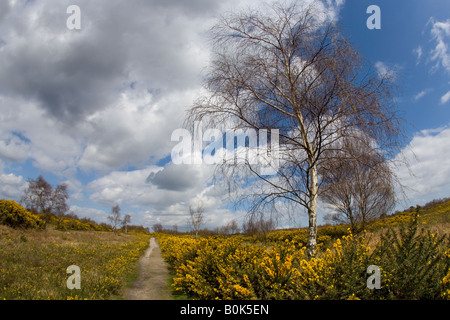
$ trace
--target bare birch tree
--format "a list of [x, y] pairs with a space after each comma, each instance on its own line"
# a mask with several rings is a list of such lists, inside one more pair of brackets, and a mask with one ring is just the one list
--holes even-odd
[[68, 185], [66, 184], [60, 184], [53, 190], [52, 205], [53, 209], [51, 210], [58, 216], [63, 216], [69, 209], [67, 202], [69, 196], [67, 188], [68, 190]]
[[125, 233], [129, 232], [128, 231], [128, 226], [131, 221], [131, 216], [130, 214], [126, 214], [121, 221], [121, 224], [124, 229], [125, 227]]
[[191, 124], [200, 120], [212, 127], [219, 128], [266, 130], [279, 129], [280, 159], [275, 175], [268, 176], [260, 173], [259, 169], [250, 161], [239, 162], [229, 161], [220, 166], [225, 177], [242, 188], [234, 175], [242, 173], [241, 169], [249, 173], [259, 185], [252, 194], [251, 208], [254, 213], [265, 205], [279, 201], [291, 202], [306, 209], [309, 221], [308, 254], [314, 256], [317, 244], [317, 201], [325, 182], [320, 175], [330, 168], [327, 164], [332, 157], [346, 158], [345, 149], [341, 149], [342, 139], [360, 139], [361, 134], [371, 140], [372, 149], [388, 158], [398, 147], [399, 124], [390, 101], [390, 82], [364, 67], [363, 59], [331, 20], [323, 18], [325, 13], [318, 11], [317, 1], [306, 7], [296, 2], [286, 5], [275, 3], [262, 11], [252, 10], [225, 15], [212, 29], [213, 52], [211, 64], [205, 80], [206, 94], [196, 102], [189, 112], [187, 123]]
[[204, 222], [204, 209], [203, 205], [200, 201], [197, 205], [190, 205], [189, 207], [189, 211], [191, 220], [191, 226], [195, 233], [195, 239], [197, 239], [200, 228], [200, 227]]
[[164, 229], [162, 225], [163, 224], [157, 223], [152, 226], [154, 227], [152, 227], [154, 232], [162, 232]]
[[114, 206], [113, 206], [111, 210], [111, 214], [108, 216], [108, 220], [110, 221], [113, 231], [116, 232], [118, 226], [120, 225], [121, 221], [121, 215], [120, 211], [121, 209], [119, 205], [118, 204]]
[[329, 205], [333, 213], [326, 216], [325, 219], [334, 221], [340, 223], [350, 223], [352, 232], [356, 233], [365, 229], [367, 222], [389, 212], [394, 206], [396, 202], [395, 190], [396, 178], [389, 164], [380, 154], [373, 152], [373, 149], [363, 144], [359, 141], [350, 141], [341, 147], [345, 148], [349, 158], [343, 159], [338, 157], [331, 159], [329, 165], [335, 168], [332, 170], [327, 170], [322, 179], [327, 181], [327, 187], [322, 196], [322, 200]]
[[28, 181], [28, 187], [24, 192], [21, 200], [29, 210], [36, 213], [49, 214], [54, 214], [58, 216], [62, 216], [69, 210], [67, 202], [69, 197], [67, 184], [62, 183], [53, 188], [41, 175], [37, 179]]

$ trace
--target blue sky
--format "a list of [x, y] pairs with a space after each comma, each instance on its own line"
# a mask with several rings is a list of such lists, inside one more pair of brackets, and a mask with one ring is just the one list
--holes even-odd
[[[398, 69], [397, 73], [398, 77], [397, 83], [399, 92], [397, 98], [399, 109], [408, 124], [404, 128], [410, 137], [417, 131], [448, 125], [450, 117], [450, 109], [445, 103], [441, 105], [440, 100], [450, 89], [449, 80], [450, 70], [442, 66], [432, 69], [440, 60], [430, 61], [432, 54], [429, 53], [437, 46], [436, 41], [432, 37], [433, 22], [444, 22], [449, 19], [450, 3], [444, 0], [437, 1], [403, 0], [395, 1], [347, 1], [341, 12], [340, 24], [347, 35], [365, 57], [371, 61], [384, 63], [388, 68]], [[380, 6], [382, 26], [380, 30], [370, 30], [364, 27], [369, 14], [363, 14], [370, 3]], [[416, 53], [419, 47], [423, 55], [419, 58]], [[448, 33], [445, 38], [448, 42]]]
[[[171, 133], [182, 126], [185, 112], [202, 93], [201, 82], [202, 73], [210, 58], [206, 34], [219, 15], [229, 10], [259, 4], [259, 0], [127, 1], [50, 0], [42, 1], [7, 0], [0, 3], [0, 198], [20, 199], [28, 179], [43, 175], [51, 184], [65, 183], [69, 185], [71, 211], [104, 222], [114, 204], [120, 204], [123, 213], [130, 213], [134, 224], [149, 226], [159, 222], [168, 227], [176, 224], [182, 229], [186, 224], [189, 204], [202, 201], [206, 207], [208, 228], [216, 227], [235, 219], [241, 222], [246, 212], [232, 210], [225, 191], [212, 183], [213, 168], [209, 166], [176, 166], [170, 163], [170, 153], [175, 143], [171, 141]], [[450, 196], [450, 2], [446, 0], [385, 0], [327, 0], [330, 16], [334, 16], [345, 33], [374, 70], [395, 76], [396, 89], [395, 100], [400, 114], [406, 121], [404, 128], [406, 135], [404, 157], [410, 161], [410, 171], [400, 165], [395, 172], [407, 187], [406, 200], [399, 203], [398, 208], [424, 203], [433, 199]], [[366, 8], [375, 4], [381, 9], [381, 30], [368, 30]], [[67, 6], [77, 4], [81, 11], [81, 30], [67, 29]], [[306, 214], [300, 214], [294, 222], [306, 226]], [[152, 174], [158, 178], [151, 180], [146, 179]]]

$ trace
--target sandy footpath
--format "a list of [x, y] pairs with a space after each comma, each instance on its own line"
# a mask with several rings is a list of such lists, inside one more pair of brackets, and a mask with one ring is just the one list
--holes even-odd
[[172, 299], [171, 293], [168, 286], [169, 276], [168, 266], [161, 256], [161, 251], [156, 239], [152, 237], [150, 240], [149, 246], [145, 253], [141, 258], [139, 262], [140, 268], [138, 279], [133, 283], [132, 287], [128, 289], [125, 295], [125, 300], [168, 300]]

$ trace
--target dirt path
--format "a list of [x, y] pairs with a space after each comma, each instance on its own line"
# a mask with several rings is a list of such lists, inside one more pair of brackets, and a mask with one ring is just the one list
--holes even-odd
[[172, 299], [171, 293], [168, 286], [169, 276], [168, 268], [161, 255], [161, 251], [156, 239], [152, 237], [150, 240], [149, 246], [144, 255], [139, 261], [140, 269], [138, 279], [134, 282], [132, 287], [128, 289], [125, 295], [125, 300], [168, 300]]

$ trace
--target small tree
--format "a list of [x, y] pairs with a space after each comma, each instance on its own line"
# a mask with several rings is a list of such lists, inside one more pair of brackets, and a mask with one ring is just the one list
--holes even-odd
[[125, 233], [127, 233], [127, 227], [128, 225], [131, 221], [131, 216], [130, 214], [126, 214], [123, 218], [121, 222], [123, 228], [125, 228]]
[[35, 180], [28, 180], [28, 187], [24, 192], [21, 201], [28, 209], [34, 213], [48, 214], [52, 213], [58, 216], [64, 215], [68, 210], [67, 201], [69, 197], [67, 184], [60, 184], [54, 189], [41, 175]]
[[67, 189], [68, 188], [67, 184], [59, 184], [54, 190], [52, 200], [52, 212], [58, 216], [63, 216], [69, 209], [67, 202], [69, 195]]
[[195, 239], [199, 238], [198, 237], [198, 233], [200, 229], [200, 227], [204, 222], [204, 209], [203, 204], [204, 203], [200, 202], [194, 207], [192, 204], [189, 208], [189, 210], [191, 221], [191, 226], [195, 233]]
[[112, 207], [112, 213], [108, 216], [108, 220], [110, 221], [114, 233], [121, 222], [120, 211], [120, 206], [118, 205], [114, 205], [116, 206]]
[[275, 222], [272, 218], [265, 220], [263, 216], [259, 216], [259, 219], [255, 218], [258, 217], [254, 215], [249, 218], [243, 225], [243, 231], [245, 234], [252, 235], [265, 235], [269, 232], [275, 229]]
[[28, 180], [28, 188], [24, 192], [22, 197], [22, 201], [28, 209], [34, 213], [47, 213], [51, 210], [53, 190], [51, 185], [40, 175], [36, 180]]
[[326, 171], [323, 176], [323, 180], [326, 185], [324, 193], [322, 195], [322, 200], [329, 205], [333, 212], [325, 218], [340, 223], [350, 223], [352, 232], [356, 233], [365, 229], [367, 222], [385, 214], [394, 207], [396, 201], [394, 187], [395, 176], [385, 159], [365, 144], [363, 139], [359, 141], [347, 141], [342, 147], [350, 157], [345, 159], [337, 157], [331, 158], [328, 165], [331, 169]]
[[231, 222], [227, 224], [227, 226], [229, 229], [231, 234], [235, 234], [240, 232], [240, 229], [236, 221], [237, 220], [232, 220]]
[[240, 232], [240, 228], [239, 228], [237, 223], [236, 220], [233, 220], [221, 227], [216, 228], [216, 233], [224, 235], [235, 234]]
[[163, 224], [157, 223], [152, 226], [154, 227], [152, 227], [154, 232], [162, 232], [163, 230], [163, 226], [161, 225]]

